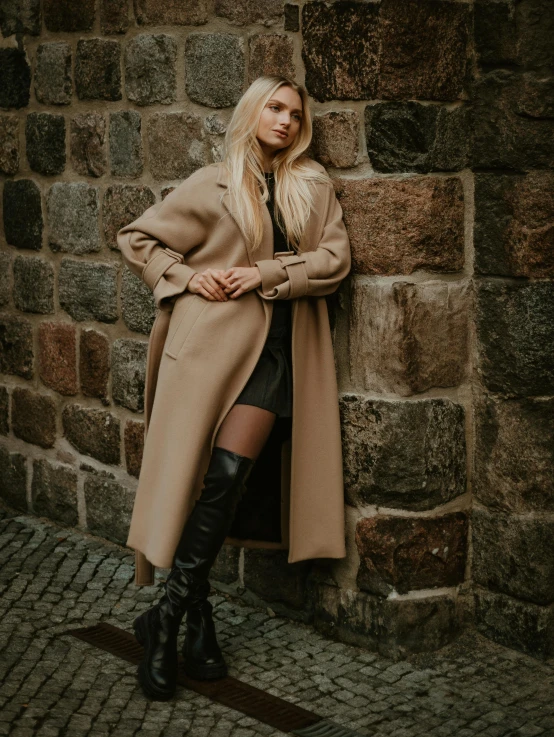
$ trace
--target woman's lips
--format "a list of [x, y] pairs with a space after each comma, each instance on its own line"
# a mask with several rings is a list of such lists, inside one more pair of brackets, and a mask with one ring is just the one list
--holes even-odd
[[282, 133], [279, 131], [275, 130], [274, 132], [276, 132], [280, 137], [285, 138], [287, 137], [287, 135], [286, 133]]

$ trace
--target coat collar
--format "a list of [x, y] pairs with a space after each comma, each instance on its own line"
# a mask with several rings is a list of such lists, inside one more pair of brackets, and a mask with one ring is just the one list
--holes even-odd
[[255, 266], [255, 261], [263, 259], [273, 259], [273, 226], [270, 213], [267, 206], [262, 207], [263, 227], [262, 243], [254, 256], [251, 252], [250, 248], [248, 248], [245, 234], [231, 210], [230, 195], [228, 189], [228, 182], [229, 176], [226, 167], [219, 161], [216, 183], [224, 188], [224, 190], [221, 201], [224, 206], [235, 222], [243, 237], [248, 256], [249, 262], [251, 267]]

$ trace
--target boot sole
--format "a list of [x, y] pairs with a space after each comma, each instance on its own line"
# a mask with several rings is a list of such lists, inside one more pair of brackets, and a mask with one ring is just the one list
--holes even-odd
[[225, 662], [209, 664], [198, 664], [193, 661], [187, 660], [183, 654], [184, 661], [183, 664], [183, 669], [188, 676], [195, 680], [215, 680], [224, 678], [229, 674]]
[[133, 626], [136, 640], [144, 647], [144, 657], [139, 665], [137, 675], [140, 686], [147, 697], [153, 700], [166, 701], [172, 699], [175, 694], [175, 689], [171, 691], [164, 691], [159, 689], [150, 681], [145, 663], [147, 653], [149, 644], [149, 636], [148, 629], [141, 615], [134, 620]]

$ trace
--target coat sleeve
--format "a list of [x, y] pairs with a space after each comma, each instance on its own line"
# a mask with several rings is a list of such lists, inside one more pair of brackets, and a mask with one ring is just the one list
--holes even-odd
[[343, 219], [343, 210], [336, 196], [332, 181], [327, 186], [327, 196], [325, 202], [324, 215], [325, 223], [321, 239], [316, 249], [295, 254], [278, 256], [273, 259], [263, 259], [255, 262], [260, 271], [262, 282], [256, 292], [264, 299], [292, 299], [304, 296], [325, 296], [334, 293], [351, 269], [351, 255], [349, 238]]
[[190, 250], [204, 241], [206, 237], [206, 224], [202, 219], [202, 210], [194, 206], [194, 195], [201, 180], [202, 170], [198, 170], [175, 189], [162, 201], [150, 207], [138, 218], [118, 231], [116, 239], [124, 260], [130, 271], [143, 280], [153, 293], [156, 307], [164, 309], [167, 301], [186, 290], [189, 281], [196, 272], [186, 262], [185, 257]]

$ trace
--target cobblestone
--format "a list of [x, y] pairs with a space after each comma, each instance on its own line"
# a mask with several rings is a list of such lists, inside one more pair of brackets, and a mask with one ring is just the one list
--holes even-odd
[[[63, 633], [69, 628], [105, 621], [131, 632], [134, 617], [158, 599], [166, 572], [156, 571], [156, 586], [135, 588], [133, 552], [85, 533], [17, 512], [0, 505], [0, 735], [54, 737], [171, 737], [188, 733], [193, 737], [280, 737], [284, 734], [250, 717], [180, 687], [171, 702], [149, 702], [136, 682], [136, 667]], [[454, 643], [436, 652], [411, 656], [407, 661], [394, 662], [367, 650], [324, 639], [310, 627], [253, 607], [218, 591], [215, 583], [211, 596], [218, 635], [231, 675], [370, 737], [474, 737], [554, 737], [554, 659], [542, 662], [492, 642], [469, 629]]]

